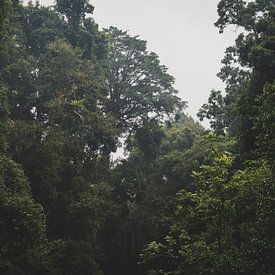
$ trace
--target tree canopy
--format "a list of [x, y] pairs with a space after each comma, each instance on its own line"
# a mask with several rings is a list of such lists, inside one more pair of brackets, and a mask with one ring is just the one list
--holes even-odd
[[[157, 54], [147, 49], [147, 42], [115, 27], [101, 30], [93, 19], [94, 6], [87, 0], [57, 0], [52, 7], [41, 6], [38, 2], [25, 5], [15, 0], [1, 0], [0, 5], [0, 273], [4, 275], [28, 274], [55, 275], [77, 275], [206, 274], [246, 274], [269, 275], [275, 273], [273, 257], [274, 251], [275, 130], [274, 33], [275, 0], [259, 0], [246, 2], [241, 0], [221, 0], [217, 7], [218, 19], [215, 24], [221, 34], [231, 24], [239, 29], [235, 45], [227, 48], [219, 76], [226, 84], [225, 91], [212, 90], [208, 102], [203, 105], [198, 115], [200, 119], [208, 118], [212, 129], [205, 129], [183, 111], [187, 103], [178, 97], [174, 77], [168, 73], [168, 68], [160, 63]], [[127, 157], [113, 159], [112, 154], [123, 146]]]

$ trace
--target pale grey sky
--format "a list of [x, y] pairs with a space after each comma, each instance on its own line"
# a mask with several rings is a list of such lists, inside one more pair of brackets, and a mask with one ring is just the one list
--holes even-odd
[[[196, 114], [203, 103], [207, 101], [209, 93], [212, 88], [218, 89], [223, 88], [223, 84], [216, 76], [221, 66], [220, 60], [223, 58], [225, 48], [233, 44], [236, 37], [234, 30], [230, 29], [221, 35], [213, 25], [217, 18], [216, 7], [219, 0], [94, 0], [90, 2], [95, 6], [94, 17], [100, 28], [106, 28], [112, 25], [124, 30], [129, 30], [130, 35], [139, 35], [141, 39], [147, 40], [149, 50], [156, 52], [159, 56], [161, 63], [168, 67], [170, 72], [176, 79], [176, 87], [180, 92], [180, 97], [188, 102], [189, 107], [186, 111], [195, 118]], [[41, 5], [52, 5], [54, 0], [40, 0]]]

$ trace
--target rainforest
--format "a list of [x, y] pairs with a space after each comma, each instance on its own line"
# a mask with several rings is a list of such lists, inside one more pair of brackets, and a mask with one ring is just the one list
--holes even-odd
[[[196, 119], [186, 113], [187, 102], [179, 97], [174, 78], [160, 61], [158, 55], [148, 49], [146, 41], [114, 26], [103, 30], [93, 19], [94, 6], [87, 0], [56, 0], [54, 6], [48, 7], [32, 2], [25, 4], [18, 0], [0, 0], [0, 275], [197, 275], [201, 274], [226, 275], [275, 275], [275, 70], [275, 0], [220, 0], [217, 7], [218, 19], [214, 23], [221, 35], [230, 26], [237, 28], [235, 45], [228, 45], [218, 75], [225, 85], [225, 90], [212, 90], [208, 100], [199, 111]], [[113, 157], [119, 148], [123, 148], [124, 156]], [[203, 127], [197, 120], [209, 121], [210, 127]], [[196, 81], [200, 81], [199, 69]]]

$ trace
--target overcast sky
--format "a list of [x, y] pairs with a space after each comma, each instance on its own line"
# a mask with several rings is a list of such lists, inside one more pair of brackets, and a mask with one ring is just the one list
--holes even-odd
[[[207, 101], [211, 88], [219, 89], [223, 88], [223, 84], [216, 76], [221, 66], [220, 60], [223, 58], [225, 48], [233, 44], [236, 34], [232, 29], [227, 30], [223, 35], [219, 34], [218, 29], [213, 25], [217, 18], [216, 6], [219, 0], [94, 0], [90, 2], [95, 6], [94, 17], [100, 28], [106, 28], [112, 25], [124, 30], [128, 30], [131, 35], [139, 35], [141, 39], [148, 41], [148, 48], [158, 54], [162, 64], [168, 67], [170, 72], [176, 79], [176, 87], [180, 92], [179, 94], [182, 99], [188, 101], [189, 108], [187, 110], [194, 118], [201, 105]], [[52, 5], [54, 0], [40, 0], [41, 5]]]

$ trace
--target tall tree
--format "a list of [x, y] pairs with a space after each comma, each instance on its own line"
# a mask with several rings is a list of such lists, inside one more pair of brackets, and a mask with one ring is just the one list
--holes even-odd
[[[255, 124], [257, 119], [260, 101], [256, 100], [263, 93], [265, 85], [274, 82], [275, 70], [274, 62], [275, 58], [275, 47], [274, 40], [275, 35], [274, 14], [275, 4], [274, 0], [249, 2], [247, 3], [241, 0], [227, 1], [229, 0], [221, 0], [218, 6], [219, 19], [215, 24], [222, 33], [228, 25], [233, 25], [243, 30], [239, 35], [234, 46], [227, 49], [225, 57], [223, 61], [224, 65], [219, 75], [226, 84], [225, 97], [219, 92], [213, 91], [209, 99], [209, 103], [204, 105], [199, 113], [201, 120], [205, 117], [210, 118], [212, 126], [214, 129], [220, 132], [225, 129], [239, 140], [239, 145], [242, 152], [248, 155], [257, 149], [256, 137], [260, 134]], [[270, 101], [271, 109], [274, 103]]]
[[105, 106], [105, 112], [112, 114], [115, 118], [117, 127], [123, 132], [129, 132], [138, 124], [142, 125], [142, 121], [146, 121], [150, 117], [154, 117], [158, 119], [165, 114], [169, 114], [179, 111], [185, 104], [176, 96], [177, 92], [174, 87], [174, 78], [168, 74], [166, 67], [160, 64], [158, 57], [156, 54], [147, 50], [146, 42], [137, 37], [132, 37], [126, 32], [117, 29], [112, 27], [105, 31], [109, 38], [109, 52], [106, 66], [108, 86], [108, 94]]
[[21, 166], [12, 160], [8, 154], [9, 145], [8, 133], [10, 124], [13, 124], [10, 115], [8, 92], [10, 92], [3, 73], [10, 61], [11, 47], [14, 47], [14, 41], [7, 25], [10, 20], [15, 17], [17, 8], [16, 1], [1, 1], [0, 22], [0, 112], [0, 206], [0, 231], [1, 236], [0, 241], [0, 270], [1, 274], [26, 274], [31, 263], [31, 259], [29, 255], [42, 244], [46, 243], [46, 237], [45, 214], [42, 206], [34, 201], [31, 192], [29, 183]]

